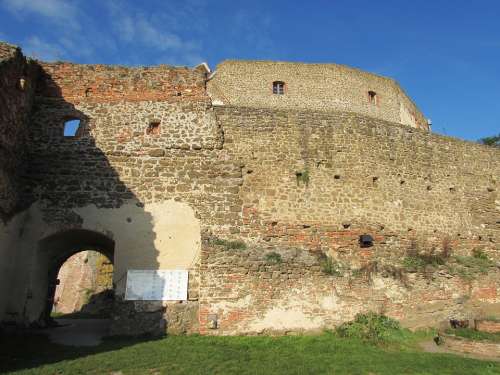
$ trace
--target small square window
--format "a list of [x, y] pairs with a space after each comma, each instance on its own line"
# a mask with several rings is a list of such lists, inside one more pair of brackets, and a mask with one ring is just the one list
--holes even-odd
[[284, 95], [285, 91], [285, 83], [281, 81], [277, 81], [273, 82], [273, 94], [280, 95]]
[[63, 133], [64, 137], [75, 137], [78, 135], [80, 128], [80, 120], [78, 119], [73, 119], [66, 121], [64, 124], [64, 129]]
[[146, 130], [146, 134], [151, 135], [159, 135], [160, 133], [160, 121], [158, 120], [152, 120], [149, 124], [147, 129]]

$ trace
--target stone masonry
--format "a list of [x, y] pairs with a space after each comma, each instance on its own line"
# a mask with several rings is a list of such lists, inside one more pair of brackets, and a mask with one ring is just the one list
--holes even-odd
[[[82, 250], [99, 250], [113, 260], [115, 303], [113, 334], [165, 333], [242, 334], [322, 330], [352, 319], [358, 312], [375, 311], [397, 318], [409, 328], [435, 326], [448, 319], [498, 315], [500, 310], [499, 198], [500, 150], [430, 133], [424, 117], [395, 81], [342, 66], [263, 62], [224, 62], [212, 73], [203, 64], [193, 69], [165, 66], [138, 68], [27, 61], [17, 48], [1, 44], [0, 80], [2, 84], [1, 121], [2, 150], [17, 147], [21, 152], [10, 152], [1, 166], [4, 177], [0, 186], [5, 221], [0, 230], [0, 322], [30, 325], [43, 319], [52, 274], [66, 258]], [[123, 301], [127, 269], [177, 269], [189, 270], [188, 301]], [[81, 120], [76, 136], [63, 136], [65, 120]], [[271, 92], [273, 81], [285, 82], [285, 93], [279, 97]], [[374, 242], [360, 243], [361, 235], [369, 235]], [[29, 91], [16, 88], [22, 78]], [[376, 92], [376, 102], [369, 98], [370, 91]]]

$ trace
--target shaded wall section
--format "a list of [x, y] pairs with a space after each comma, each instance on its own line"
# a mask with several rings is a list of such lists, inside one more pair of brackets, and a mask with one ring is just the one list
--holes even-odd
[[[190, 273], [189, 302], [180, 304], [158, 303], [125, 303], [117, 305], [114, 333], [137, 334], [149, 330], [155, 324], [170, 320], [178, 332], [194, 331], [197, 324], [197, 303], [199, 292], [199, 274], [200, 232], [205, 229], [225, 234], [237, 231], [241, 222], [241, 203], [238, 193], [242, 178], [239, 164], [219, 155], [224, 135], [217, 124], [204, 86], [206, 72], [203, 67], [192, 69], [163, 66], [152, 68], [131, 68], [78, 65], [65, 63], [51, 64], [40, 63], [42, 72], [38, 80], [35, 105], [30, 117], [28, 150], [29, 167], [25, 174], [23, 199], [31, 208], [16, 215], [5, 230], [14, 245], [6, 247], [15, 274], [10, 281], [10, 290], [7, 295], [10, 320], [34, 322], [41, 316], [47, 281], [46, 276], [52, 253], [40, 245], [45, 238], [62, 235], [74, 230], [83, 230], [104, 235], [114, 242], [114, 285], [118, 301], [124, 296], [127, 269], [188, 269]], [[71, 119], [80, 119], [80, 126], [75, 137], [63, 137], [64, 122]], [[182, 319], [185, 311], [192, 319]], [[69, 256], [72, 250], [63, 253]]]
[[4, 230], [6, 223], [26, 204], [21, 200], [22, 185], [21, 177], [26, 165], [26, 155], [25, 151], [28, 126], [27, 120], [32, 106], [35, 77], [38, 69], [33, 63], [26, 60], [22, 54], [19, 48], [0, 42], [0, 321], [6, 312], [7, 297], [11, 289], [10, 281], [13, 275], [13, 258], [7, 249], [14, 246], [19, 232], [9, 233]]
[[20, 179], [24, 166], [25, 147], [27, 131], [27, 118], [31, 109], [35, 79], [37, 68], [33, 63], [26, 60], [19, 48], [0, 42], [0, 218], [4, 221], [10, 217], [19, 205]]

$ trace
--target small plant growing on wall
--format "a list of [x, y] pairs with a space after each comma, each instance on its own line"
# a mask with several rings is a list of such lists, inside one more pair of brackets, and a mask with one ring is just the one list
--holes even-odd
[[221, 246], [226, 250], [245, 250], [247, 247], [244, 241], [238, 240], [233, 241], [219, 238], [216, 237], [210, 242], [214, 245]]
[[489, 259], [487, 255], [485, 254], [483, 250], [479, 248], [475, 248], [472, 253], [474, 258], [482, 260], [489, 261]]
[[336, 276], [342, 276], [342, 266], [338, 262], [334, 260], [330, 257], [324, 254], [322, 254], [319, 261], [322, 272], [329, 275]]
[[297, 172], [296, 173], [297, 185], [304, 184], [302, 185], [308, 186], [310, 178], [309, 171], [307, 170], [303, 170], [305, 171]]
[[275, 252], [270, 252], [266, 254], [265, 259], [268, 264], [278, 264], [282, 263], [283, 260], [281, 255], [279, 253]]
[[453, 252], [451, 241], [449, 237], [444, 237], [441, 242], [441, 249], [439, 249], [435, 246], [431, 246], [425, 243], [422, 250], [415, 239], [412, 240], [406, 252], [406, 256], [403, 261], [403, 266], [410, 270], [418, 271], [422, 270], [428, 266], [439, 267], [437, 266], [445, 265], [449, 260]]

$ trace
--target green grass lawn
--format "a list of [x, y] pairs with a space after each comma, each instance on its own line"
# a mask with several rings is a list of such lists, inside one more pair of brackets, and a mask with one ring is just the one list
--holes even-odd
[[500, 363], [475, 360], [452, 355], [424, 353], [417, 349], [416, 340], [423, 339], [421, 335], [406, 337], [404, 341], [383, 346], [368, 344], [356, 338], [342, 338], [331, 332], [316, 336], [247, 337], [170, 336], [160, 340], [144, 341], [136, 339], [108, 339], [98, 347], [84, 348], [75, 348], [55, 345], [40, 336], [2, 338], [0, 344], [0, 371], [11, 371], [17, 374], [109, 374], [116, 370], [126, 374], [296, 374], [388, 374], [392, 375], [407, 374], [458, 374], [477, 375], [500, 374]]

